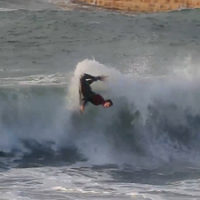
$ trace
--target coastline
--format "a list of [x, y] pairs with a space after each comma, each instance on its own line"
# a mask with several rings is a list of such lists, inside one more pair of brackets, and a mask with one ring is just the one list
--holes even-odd
[[53, 2], [57, 7], [63, 10], [83, 9], [90, 10], [96, 10], [105, 9], [126, 13], [131, 13], [135, 14], [140, 13], [151, 13], [166, 12], [179, 10], [200, 8], [200, 0], [80, 0], [64, 1], [63, 0], [59, 1]]

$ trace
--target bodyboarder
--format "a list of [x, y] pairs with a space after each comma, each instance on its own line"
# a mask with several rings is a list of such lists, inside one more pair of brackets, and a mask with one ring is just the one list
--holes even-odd
[[80, 110], [82, 114], [83, 114], [86, 104], [89, 102], [96, 106], [101, 105], [105, 108], [111, 107], [113, 104], [112, 100], [109, 99], [105, 100], [100, 94], [96, 94], [96, 93], [92, 91], [90, 84], [99, 80], [100, 81], [104, 81], [107, 76], [93, 76], [85, 73], [81, 75], [80, 80], [79, 90]]

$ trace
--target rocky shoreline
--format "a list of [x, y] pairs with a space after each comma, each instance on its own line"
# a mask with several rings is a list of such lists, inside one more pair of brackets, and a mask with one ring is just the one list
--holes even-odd
[[109, 9], [118, 11], [122, 12], [135, 13], [147, 13], [164, 12], [176, 10], [200, 8], [200, 1], [198, 0], [80, 0], [64, 1], [60, 0], [62, 1], [57, 1], [53, 3], [57, 5], [60, 9], [67, 10], [80, 9], [87, 9], [91, 10], [98, 9]]

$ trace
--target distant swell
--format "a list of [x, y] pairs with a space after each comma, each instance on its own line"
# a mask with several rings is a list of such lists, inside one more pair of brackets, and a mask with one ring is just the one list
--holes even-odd
[[1, 11], [5, 12], [19, 10], [21, 9], [26, 10], [43, 10], [47, 9], [52, 8], [52, 5], [50, 5], [48, 0], [36, 0], [38, 1], [32, 0], [27, 0], [29, 1], [23, 0], [1, 0], [0, 3], [0, 13]]

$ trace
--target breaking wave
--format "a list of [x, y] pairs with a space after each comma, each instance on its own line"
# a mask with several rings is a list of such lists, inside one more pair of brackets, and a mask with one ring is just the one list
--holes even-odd
[[[137, 78], [132, 74], [123, 74], [119, 71], [111, 67], [108, 67], [93, 60], [84, 60], [77, 65], [72, 78], [67, 87], [63, 86], [38, 86], [2, 88], [0, 92], [0, 156], [6, 158], [11, 158], [20, 163], [26, 166], [33, 162], [43, 164], [59, 162], [66, 162], [87, 161], [93, 164], [128, 164], [138, 167], [142, 167], [149, 168], [181, 163], [199, 165], [200, 161], [199, 153], [200, 131], [200, 113], [199, 104], [200, 100], [199, 81], [199, 73], [194, 66], [187, 69], [175, 70], [171, 74], [161, 77], [149, 77], [145, 76]], [[106, 98], [111, 98], [115, 104], [111, 108], [106, 109], [88, 104], [83, 115], [79, 114], [78, 97], [78, 82], [80, 74], [84, 72], [94, 75], [108, 75], [109, 77], [106, 82], [98, 82], [93, 84], [94, 91], [98, 92]]]

